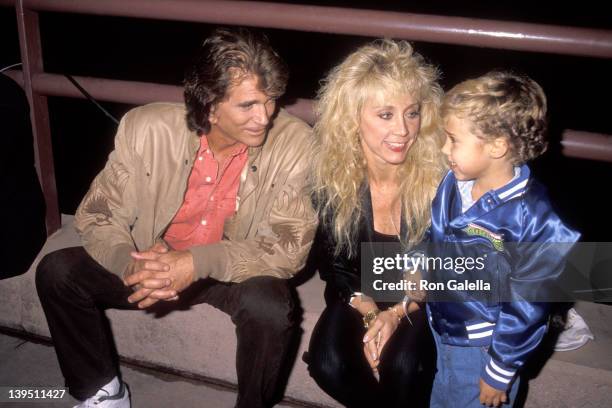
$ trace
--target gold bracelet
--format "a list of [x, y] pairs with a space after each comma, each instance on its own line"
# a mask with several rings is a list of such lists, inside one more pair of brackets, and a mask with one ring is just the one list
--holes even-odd
[[392, 306], [387, 309], [387, 310], [391, 311], [396, 317], [398, 321], [398, 323], [400, 322], [403, 316], [399, 314], [395, 308], [397, 306]]
[[380, 311], [381, 310], [375, 309], [366, 313], [363, 317], [364, 328], [368, 329], [370, 326], [376, 319]]

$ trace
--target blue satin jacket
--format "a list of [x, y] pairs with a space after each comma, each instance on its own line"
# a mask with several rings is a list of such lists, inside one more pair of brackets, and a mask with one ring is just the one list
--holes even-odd
[[460, 273], [456, 270], [439, 268], [428, 273], [431, 280], [447, 282], [452, 279], [459, 281], [482, 279], [491, 283], [491, 289], [476, 297], [473, 292], [447, 289], [442, 292], [428, 292], [428, 312], [432, 326], [447, 345], [488, 347], [489, 361], [482, 369], [481, 377], [490, 385], [498, 389], [507, 389], [519, 368], [524, 364], [529, 355], [538, 345], [546, 332], [549, 313], [546, 292], [563, 270], [565, 257], [571, 247], [579, 238], [579, 234], [566, 226], [554, 211], [543, 186], [531, 177], [528, 166], [522, 165], [519, 177], [497, 190], [487, 192], [463, 214], [461, 208], [461, 198], [454, 174], [450, 170], [441, 183], [432, 205], [431, 247], [428, 256], [451, 257], [481, 257], [483, 269], [477, 271]]

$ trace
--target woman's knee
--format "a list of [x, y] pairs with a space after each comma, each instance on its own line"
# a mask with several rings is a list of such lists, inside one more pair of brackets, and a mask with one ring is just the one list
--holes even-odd
[[404, 321], [398, 328], [388, 342], [382, 352], [379, 367], [379, 371], [381, 375], [389, 378], [395, 378], [406, 383], [410, 382], [419, 370], [420, 362], [423, 359], [425, 350], [419, 338], [427, 333], [420, 326], [409, 325]]
[[379, 363], [379, 370], [381, 377], [393, 378], [405, 384], [409, 384], [419, 372], [419, 355], [417, 350], [412, 350], [408, 349], [401, 350], [391, 353], [383, 353]]
[[307, 363], [310, 374], [324, 389], [325, 386], [332, 387], [338, 382], [351, 376], [352, 366], [357, 366], [357, 359], [363, 359], [361, 348], [361, 336], [349, 323], [350, 315], [343, 311], [342, 305], [330, 304], [323, 312], [312, 333], [309, 345]]
[[[321, 388], [332, 397], [348, 407], [368, 407], [379, 406], [375, 404], [378, 394], [378, 385], [363, 355], [361, 348], [357, 347], [350, 347], [350, 344], [339, 342], [337, 338], [329, 337], [311, 340], [307, 362], [310, 375]], [[361, 342], [358, 337], [357, 342]]]
[[321, 344], [315, 344], [311, 342], [311, 345], [308, 352], [308, 359], [307, 363], [310, 376], [325, 390], [336, 388], [338, 384], [348, 378], [349, 371], [346, 362], [336, 353], [333, 350], [327, 349]]

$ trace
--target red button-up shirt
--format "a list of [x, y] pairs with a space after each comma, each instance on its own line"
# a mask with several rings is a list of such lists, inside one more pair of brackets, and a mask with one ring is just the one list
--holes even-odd
[[164, 236], [165, 241], [173, 248], [177, 250], [184, 250], [195, 245], [203, 245], [220, 241], [223, 233], [224, 221], [235, 214], [236, 208], [236, 201], [240, 179], [240, 175], [247, 161], [247, 146], [241, 144], [233, 150], [222, 163], [217, 162], [209, 148], [207, 138], [202, 135], [198, 153], [190, 175], [184, 201], [171, 223]]

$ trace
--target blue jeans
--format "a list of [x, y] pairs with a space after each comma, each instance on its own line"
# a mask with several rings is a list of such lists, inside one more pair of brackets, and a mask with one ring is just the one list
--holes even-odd
[[[432, 327], [432, 333], [435, 341], [437, 353], [437, 370], [434, 381], [429, 408], [483, 408], [479, 400], [480, 392], [480, 376], [482, 368], [488, 361], [489, 356], [486, 347], [467, 347], [455, 346], [442, 343], [441, 338], [437, 332]], [[519, 377], [516, 377], [508, 391], [508, 402], [500, 406], [505, 408], [513, 407], [519, 387]]]

